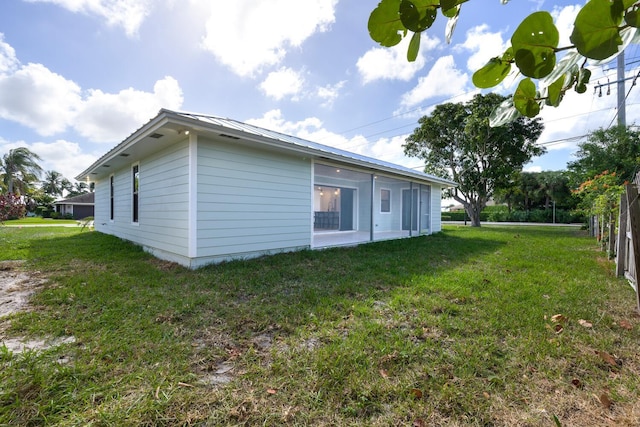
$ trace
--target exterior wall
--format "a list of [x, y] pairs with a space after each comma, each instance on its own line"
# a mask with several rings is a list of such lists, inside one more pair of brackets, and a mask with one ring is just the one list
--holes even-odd
[[441, 203], [442, 187], [436, 185], [432, 185], [431, 188], [431, 233], [434, 233], [442, 231], [441, 216]]
[[114, 172], [114, 219], [110, 221], [109, 177], [96, 182], [95, 219], [94, 224], [97, 231], [114, 235], [141, 245], [157, 256], [184, 264], [188, 256], [188, 176], [189, 168], [188, 145], [186, 140], [139, 161], [140, 176], [139, 181], [139, 223], [132, 222], [132, 172], [131, 167], [135, 161], [128, 166]]
[[256, 256], [268, 253], [296, 250], [311, 247], [312, 190], [311, 160], [294, 156], [248, 147], [232, 142], [198, 139], [197, 212], [197, 257], [196, 266], [230, 259]]

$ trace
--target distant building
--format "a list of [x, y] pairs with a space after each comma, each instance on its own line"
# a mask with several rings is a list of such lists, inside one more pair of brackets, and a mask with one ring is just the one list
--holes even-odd
[[81, 219], [94, 216], [94, 207], [95, 193], [91, 192], [55, 202], [54, 204], [57, 213], [61, 215], [71, 214], [74, 219]]

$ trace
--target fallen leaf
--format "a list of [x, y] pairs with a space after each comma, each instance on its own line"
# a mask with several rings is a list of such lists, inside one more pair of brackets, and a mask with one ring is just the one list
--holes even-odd
[[382, 377], [386, 379], [387, 377], [388, 379], [389, 375], [387, 371], [383, 369], [380, 369], [379, 372]]
[[629, 322], [626, 320], [622, 320], [618, 322], [619, 326], [623, 328], [624, 329], [629, 330], [633, 329], [633, 327], [630, 322]]
[[564, 315], [560, 314], [556, 314], [551, 317], [551, 319], [552, 321], [558, 323], [563, 323], [567, 321], [567, 319]]
[[490, 399], [490, 394], [488, 392], [484, 391], [483, 394], [484, 398], [489, 399]]
[[420, 389], [414, 388], [410, 391], [414, 398], [418, 399], [422, 399], [423, 395], [423, 393]]
[[579, 319], [578, 322], [581, 326], [588, 328], [592, 328], [593, 326], [593, 324], [583, 319]]
[[563, 326], [559, 324], [557, 324], [554, 326], [554, 330], [556, 334], [559, 334], [563, 332]]
[[612, 400], [609, 397], [606, 393], [602, 393], [599, 398], [599, 399], [601, 403], [606, 409], [610, 409], [613, 404]]
[[275, 394], [277, 393], [277, 389], [267, 389], [267, 393], [270, 394]]
[[611, 355], [606, 352], [602, 351], [596, 351], [597, 354], [607, 363], [613, 366], [615, 366], [617, 367], [618, 365], [616, 361]]

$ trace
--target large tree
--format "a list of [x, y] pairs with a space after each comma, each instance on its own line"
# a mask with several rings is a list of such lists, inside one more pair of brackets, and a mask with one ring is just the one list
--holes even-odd
[[624, 181], [632, 181], [635, 175], [640, 169], [640, 132], [623, 126], [618, 126], [607, 129], [599, 129], [590, 133], [586, 141], [579, 143], [579, 149], [575, 156], [576, 160], [568, 163], [568, 169], [572, 174], [572, 179], [575, 186], [606, 171], [615, 173], [621, 185]]
[[8, 193], [17, 194], [24, 194], [28, 188], [36, 182], [43, 169], [38, 165], [37, 161], [42, 159], [37, 155], [24, 146], [10, 150], [0, 161], [0, 172], [4, 184]]
[[516, 171], [520, 171], [523, 165], [533, 157], [544, 153], [545, 149], [535, 144], [544, 127], [538, 119], [531, 119], [520, 117], [510, 123], [497, 127], [490, 127], [489, 118], [495, 107], [504, 101], [505, 97], [496, 94], [478, 95], [466, 103], [446, 103], [437, 106], [431, 115], [422, 117], [419, 121], [419, 126], [406, 140], [404, 147], [405, 154], [423, 159], [426, 163], [425, 170], [455, 180], [459, 185], [452, 193], [452, 197], [463, 205], [471, 220], [473, 226], [480, 226], [480, 213], [497, 188], [504, 186]]
[[[576, 17], [569, 45], [559, 47], [560, 35], [549, 11], [539, 10], [526, 17], [515, 29], [505, 53], [493, 58], [473, 75], [473, 83], [480, 88], [496, 87], [516, 68], [522, 78], [513, 97], [494, 112], [492, 123], [498, 125], [513, 119], [519, 115], [535, 117], [544, 105], [559, 106], [566, 91], [586, 92], [591, 73], [587, 59], [606, 62], [616, 56], [634, 41], [640, 22], [640, 0], [588, 0], [580, 9]], [[432, 26], [440, 11], [447, 22], [445, 40], [450, 41], [459, 16], [469, 0], [382, 0], [371, 13], [368, 22], [368, 27], [371, 38], [385, 47], [395, 46], [405, 37], [411, 37], [406, 59], [413, 62], [417, 57], [420, 46], [421, 34]], [[488, 0], [476, 0], [487, 4]], [[509, 0], [500, 0], [505, 5]]]

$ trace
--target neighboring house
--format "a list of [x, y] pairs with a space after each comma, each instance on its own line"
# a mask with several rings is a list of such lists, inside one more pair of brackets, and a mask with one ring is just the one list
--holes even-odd
[[236, 121], [203, 115], [164, 110], [80, 174], [77, 180], [89, 180], [95, 183], [95, 230], [137, 243], [155, 256], [193, 268], [226, 260], [253, 257], [272, 253], [359, 243], [433, 233], [441, 230], [440, 209], [442, 189], [455, 186], [454, 182], [374, 159]]
[[94, 198], [95, 194], [91, 192], [55, 202], [55, 209], [60, 215], [71, 214], [74, 219], [82, 219], [88, 217], [94, 216]]

